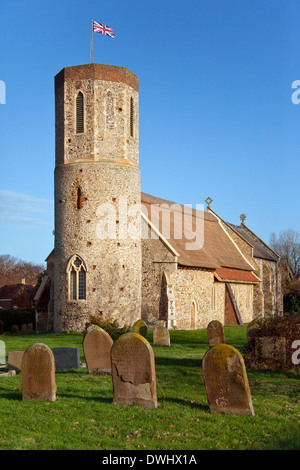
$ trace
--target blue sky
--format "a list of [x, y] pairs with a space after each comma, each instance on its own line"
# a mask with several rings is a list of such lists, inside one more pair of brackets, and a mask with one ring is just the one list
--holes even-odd
[[0, 80], [5, 83], [5, 104], [0, 104], [0, 149], [1, 163], [0, 196], [0, 254], [7, 254], [41, 264], [53, 248], [54, 215], [53, 210], [54, 172], [54, 77], [63, 67], [90, 63], [91, 19], [112, 27], [115, 33], [114, 39], [94, 33], [94, 62], [127, 67], [140, 78], [140, 160], [142, 191], [183, 204], [203, 204], [208, 195], [213, 199], [212, 208], [226, 221], [239, 225], [241, 212], [247, 215], [246, 224], [267, 243], [271, 234], [290, 228], [300, 231], [299, 186], [300, 106], [292, 103], [292, 83], [300, 78], [299, 52], [300, 34], [300, 3], [292, 0], [151, 0], [112, 0], [108, 2], [69, 0], [0, 0]]

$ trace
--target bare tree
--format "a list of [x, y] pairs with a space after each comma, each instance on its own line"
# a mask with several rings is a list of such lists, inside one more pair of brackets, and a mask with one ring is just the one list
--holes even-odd
[[45, 270], [45, 266], [36, 264], [19, 259], [7, 254], [3, 255], [0, 255], [0, 286], [11, 284], [16, 284], [21, 283], [24, 278], [26, 283], [26, 284], [35, 285], [37, 284], [39, 275]]
[[278, 236], [274, 233], [272, 233], [270, 239], [270, 245], [272, 249], [280, 255], [281, 261], [286, 271], [288, 281], [294, 281], [300, 278], [300, 233], [292, 229], [288, 229], [290, 230], [282, 231]]

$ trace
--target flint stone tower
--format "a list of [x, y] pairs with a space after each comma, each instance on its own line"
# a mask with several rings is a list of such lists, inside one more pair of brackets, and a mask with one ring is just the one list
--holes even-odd
[[56, 142], [55, 191], [55, 237], [54, 260], [54, 331], [81, 331], [91, 315], [98, 315], [104, 319], [116, 319], [120, 325], [131, 324], [141, 317], [141, 246], [140, 231], [138, 238], [126, 231], [126, 227], [139, 223], [139, 217], [134, 217], [134, 211], [125, 211], [131, 207], [139, 208], [141, 201], [140, 174], [139, 166], [138, 91], [138, 78], [126, 68], [99, 64], [90, 64], [64, 68], [55, 78], [55, 120]]

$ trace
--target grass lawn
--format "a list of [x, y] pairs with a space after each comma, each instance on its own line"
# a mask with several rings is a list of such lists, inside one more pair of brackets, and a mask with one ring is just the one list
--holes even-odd
[[[152, 345], [152, 331], [148, 332], [148, 339], [154, 350], [157, 380], [158, 408], [154, 410], [141, 409], [137, 406], [113, 405], [112, 381], [110, 376], [89, 376], [86, 369], [56, 372], [57, 399], [54, 403], [22, 401], [22, 387], [21, 374], [9, 377], [0, 377], [0, 392], [1, 422], [0, 449], [65, 450], [97, 449], [108, 450], [221, 450], [226, 449], [235, 450], [254, 449], [259, 450], [300, 449], [300, 371], [289, 373], [247, 370], [255, 412], [255, 416], [216, 415], [210, 413], [202, 376], [201, 361], [208, 347], [206, 330], [191, 331], [171, 331], [171, 347], [158, 347]], [[50, 333], [41, 335], [1, 335], [0, 340], [5, 341], [6, 351], [25, 350], [30, 344], [41, 342], [51, 347], [79, 347], [83, 363], [82, 334], [60, 334]], [[242, 352], [246, 339], [246, 326], [240, 327], [225, 327], [226, 342]]]

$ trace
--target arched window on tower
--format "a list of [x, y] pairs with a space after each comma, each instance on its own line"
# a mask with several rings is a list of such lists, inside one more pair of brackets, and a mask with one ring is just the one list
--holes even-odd
[[134, 137], [134, 106], [133, 99], [131, 96], [130, 103], [130, 136], [133, 137]]
[[70, 261], [67, 268], [69, 279], [69, 300], [86, 300], [86, 278], [87, 270], [85, 264], [81, 258], [76, 254]]
[[80, 90], [76, 98], [76, 132], [77, 134], [85, 132], [84, 131], [84, 98], [83, 94]]
[[79, 187], [77, 188], [76, 205], [77, 209], [81, 209], [82, 205], [82, 195], [81, 188]]

